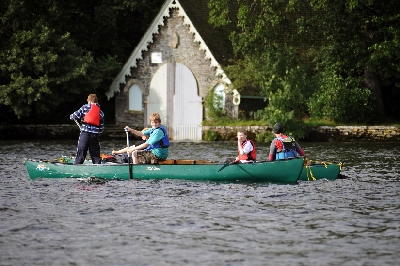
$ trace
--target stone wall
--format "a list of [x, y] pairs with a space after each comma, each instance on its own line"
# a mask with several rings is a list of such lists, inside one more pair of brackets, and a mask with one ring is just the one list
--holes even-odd
[[322, 126], [320, 127], [310, 128], [310, 132], [306, 139], [308, 141], [350, 141], [354, 140], [369, 141], [400, 141], [400, 128], [392, 126], [340, 126], [334, 127]]
[[[391, 126], [338, 126], [336, 127], [322, 126], [320, 127], [310, 127], [308, 136], [301, 141], [305, 141], [357, 141], [400, 141], [400, 128]], [[256, 135], [263, 131], [272, 132], [272, 128], [264, 126], [247, 126], [243, 127], [221, 126], [203, 126], [203, 136], [207, 130], [217, 133], [219, 140], [235, 140], [236, 132], [240, 129], [246, 130], [249, 138], [251, 139], [255, 139]]]
[[[400, 128], [391, 126], [340, 126], [334, 127], [323, 126], [319, 127], [310, 128], [308, 136], [300, 141], [364, 141], [391, 141], [396, 142], [400, 141]], [[78, 139], [79, 133], [78, 127], [74, 124], [61, 124], [59, 125], [16, 125], [0, 126], [0, 140], [23, 139], [29, 140], [42, 139]], [[272, 128], [264, 126], [247, 126], [243, 127], [221, 126], [203, 126], [203, 136], [208, 131], [215, 132], [218, 136], [218, 140], [235, 140], [236, 134], [239, 129], [245, 129], [248, 133], [249, 139], [255, 139], [256, 135], [264, 131], [272, 132]], [[122, 126], [110, 125], [106, 125], [105, 129], [101, 136], [102, 139], [110, 139], [127, 138]], [[135, 128], [140, 130], [143, 128]]]
[[29, 140], [42, 139], [69, 139], [71, 138], [78, 139], [80, 130], [76, 124], [70, 124], [72, 125], [64, 124], [60, 124], [58, 125], [16, 125], [0, 126], [0, 139], [5, 140], [18, 140], [25, 139]]

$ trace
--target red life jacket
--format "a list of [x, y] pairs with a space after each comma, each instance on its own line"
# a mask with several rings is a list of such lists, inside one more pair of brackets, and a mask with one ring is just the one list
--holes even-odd
[[256, 147], [253, 141], [249, 139], [242, 143], [243, 148], [247, 141], [251, 141], [250, 142], [253, 147], [253, 150], [247, 154], [240, 154], [240, 152], [238, 149], [238, 156], [239, 160], [256, 160]]
[[101, 121], [100, 114], [100, 108], [99, 106], [95, 104], [91, 104], [91, 107], [89, 111], [84, 117], [84, 123], [97, 126], [100, 126], [100, 119]]

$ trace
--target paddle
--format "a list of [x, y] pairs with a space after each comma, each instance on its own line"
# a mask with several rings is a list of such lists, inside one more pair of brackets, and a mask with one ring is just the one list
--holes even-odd
[[129, 152], [129, 146], [130, 148], [129, 141], [129, 133], [128, 129], [130, 128], [126, 127], [125, 128], [127, 138], [128, 156], [129, 174], [130, 179], [133, 179], [132, 167], [131, 160], [131, 154]]
[[74, 120], [75, 122], [79, 128], [81, 127], [77, 120], [75, 118]]
[[230, 161], [226, 161], [224, 164], [218, 171], [219, 172], [229, 165], [233, 163]]

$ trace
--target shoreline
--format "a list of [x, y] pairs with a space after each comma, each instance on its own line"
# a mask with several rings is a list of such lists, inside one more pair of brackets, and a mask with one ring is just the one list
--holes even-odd
[[[298, 140], [304, 142], [316, 142], [339, 141], [367, 141], [386, 142], [390, 141], [395, 142], [400, 142], [400, 128], [392, 126], [338, 126], [334, 127], [326, 126], [310, 127], [307, 137]], [[77, 139], [79, 135], [79, 130], [75, 124], [58, 124], [56, 125], [14, 125], [0, 126], [0, 140], [38, 140]], [[264, 126], [240, 126], [236, 127], [230, 126], [202, 126], [203, 136], [203, 140], [206, 132], [216, 134], [217, 137], [216, 141], [225, 141], [236, 140], [236, 134], [239, 129], [247, 130], [249, 139], [255, 139], [256, 134], [265, 131], [272, 131], [272, 128]], [[106, 125], [101, 137], [103, 139], [112, 139], [127, 138], [122, 125]]]

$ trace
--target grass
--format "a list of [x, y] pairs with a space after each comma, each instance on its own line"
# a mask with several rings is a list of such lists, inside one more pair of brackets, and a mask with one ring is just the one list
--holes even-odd
[[266, 125], [264, 121], [250, 120], [235, 119], [225, 118], [220, 118], [222, 119], [204, 120], [202, 124], [204, 126], [264, 126]]

